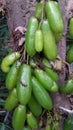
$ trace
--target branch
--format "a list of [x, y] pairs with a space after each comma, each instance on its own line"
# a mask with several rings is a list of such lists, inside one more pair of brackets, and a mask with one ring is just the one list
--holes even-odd
[[62, 107], [60, 106], [59, 108], [64, 111], [70, 114], [73, 114], [73, 110], [70, 110], [64, 107]]

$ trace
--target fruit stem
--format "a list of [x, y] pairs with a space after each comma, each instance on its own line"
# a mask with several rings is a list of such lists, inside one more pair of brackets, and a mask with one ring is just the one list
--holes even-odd
[[29, 56], [27, 54], [27, 65], [29, 61]]
[[26, 58], [26, 50], [24, 48], [24, 53], [23, 51], [24, 57], [24, 61]]
[[42, 1], [43, 4], [42, 9], [42, 13], [41, 20], [39, 24], [39, 30], [40, 28], [44, 18], [45, 12], [44, 14], [45, 10], [44, 12], [45, 2], [45, 0]]

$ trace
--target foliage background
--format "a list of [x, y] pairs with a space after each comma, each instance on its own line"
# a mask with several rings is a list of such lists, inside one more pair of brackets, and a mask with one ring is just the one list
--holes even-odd
[[[9, 45], [8, 47], [9, 36], [9, 32], [7, 24], [7, 20], [4, 14], [3, 15], [1, 11], [0, 14], [0, 64], [1, 66], [1, 62], [3, 58], [4, 57], [5, 57], [10, 50]], [[0, 122], [2, 122], [3, 124], [0, 123], [0, 130], [9, 130], [9, 127], [8, 129], [6, 125], [5, 127], [5, 123], [8, 113], [4, 110], [3, 105], [4, 107], [4, 99], [7, 97], [8, 93], [8, 92], [5, 88], [5, 82], [6, 74], [1, 71], [1, 67], [0, 70]], [[7, 122], [11, 123], [8, 121], [7, 121]], [[9, 118], [8, 119], [9, 121]]]
[[[8, 45], [6, 44], [8, 41], [9, 37], [9, 33], [7, 23], [6, 17], [4, 15], [3, 16], [1, 12], [0, 15], [0, 65], [1, 63], [1, 62], [4, 56], [8, 53], [9, 49]], [[1, 87], [4, 86], [5, 79], [5, 75], [1, 70], [0, 68], [0, 85]]]

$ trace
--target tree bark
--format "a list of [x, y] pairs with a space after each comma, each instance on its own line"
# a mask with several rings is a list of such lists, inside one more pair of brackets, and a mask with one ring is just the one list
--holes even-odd
[[[17, 47], [17, 44], [15, 40], [14, 41], [14, 35], [15, 35], [18, 35], [16, 34], [15, 33], [15, 29], [19, 27], [26, 28], [27, 26], [28, 21], [30, 16], [34, 14], [35, 2], [35, 0], [34, 1], [30, 0], [31, 1], [24, 0], [26, 1], [22, 0], [5, 0], [6, 4], [7, 13], [7, 17], [8, 25], [10, 33], [10, 41], [9, 46], [13, 49], [11, 50], [15, 51]], [[14, 34], [13, 36], [13, 32]]]

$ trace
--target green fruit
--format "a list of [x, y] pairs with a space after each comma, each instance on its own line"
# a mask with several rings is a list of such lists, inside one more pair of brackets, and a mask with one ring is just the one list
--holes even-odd
[[52, 67], [47, 59], [43, 59], [42, 64], [43, 62], [45, 72], [51, 77], [51, 79], [55, 81], [56, 83], [58, 80], [58, 76], [57, 71], [56, 73], [53, 69], [52, 71]]
[[51, 30], [47, 20], [44, 20], [42, 24], [42, 28], [41, 26], [43, 35], [44, 42], [43, 51], [47, 59], [54, 60], [57, 56], [57, 51], [58, 53], [57, 46], [55, 40], [55, 38]]
[[68, 80], [66, 84], [60, 87], [60, 91], [63, 93], [72, 93], [73, 91], [73, 80], [71, 79], [72, 80]]
[[18, 76], [17, 87], [17, 93], [18, 99], [20, 103], [25, 105], [29, 102], [31, 95], [32, 86], [31, 85], [31, 67], [29, 65], [25, 64], [23, 64], [20, 68]]
[[36, 5], [35, 14], [36, 18], [41, 19], [42, 17], [42, 12], [43, 2], [38, 2]]
[[38, 28], [38, 22], [36, 18], [35, 17], [31, 17], [28, 23], [28, 25], [26, 35], [26, 41], [25, 46], [26, 44], [26, 50], [29, 56], [31, 56], [31, 57], [35, 55], [36, 52], [35, 47], [35, 33]]
[[37, 121], [35, 117], [34, 117], [32, 113], [28, 113], [27, 116], [27, 123], [29, 127], [33, 129], [37, 128]]
[[56, 82], [53, 82], [52, 89], [51, 87], [51, 92], [58, 92], [58, 86]]
[[50, 1], [46, 3], [46, 8], [45, 6], [46, 13], [48, 20], [49, 23], [53, 32], [56, 33], [63, 33], [64, 29], [64, 24], [62, 14], [60, 9], [58, 3], [56, 5], [56, 2], [52, 1]]
[[32, 68], [36, 68], [37, 66], [37, 65], [33, 59], [31, 58], [29, 62], [29, 63]]
[[61, 39], [63, 35], [63, 33], [54, 33], [55, 38], [56, 42], [59, 42]]
[[49, 90], [50, 92], [53, 84], [53, 80], [48, 76], [46, 72], [38, 68], [37, 67], [34, 71], [34, 74], [35, 76], [45, 89]]
[[51, 110], [53, 106], [52, 101], [49, 94], [48, 93], [40, 83], [35, 77], [32, 77], [32, 81], [33, 93], [36, 99], [42, 107], [46, 109]]
[[11, 90], [15, 87], [18, 76], [18, 72], [21, 64], [22, 63], [18, 61], [14, 63], [10, 69], [7, 75], [6, 80], [6, 88], [9, 90]]
[[52, 67], [50, 63], [48, 62], [50, 61], [45, 58], [43, 58], [42, 62], [45, 68], [46, 67], [51, 69]]
[[[58, 8], [60, 14], [62, 19], [63, 19], [63, 14], [62, 14], [60, 6], [58, 2], [56, 1], [54, 1], [54, 3], [56, 7], [57, 8]], [[53, 0], [51, 0], [51, 1], [52, 1]]]
[[17, 106], [18, 102], [16, 91], [16, 88], [14, 88], [10, 93], [5, 102], [5, 106], [4, 106], [7, 111], [10, 111]]
[[35, 34], [35, 49], [37, 52], [41, 52], [43, 49], [43, 35], [41, 30], [37, 30]]
[[20, 58], [20, 53], [18, 52], [14, 52], [8, 55], [4, 58], [3, 59], [1, 64], [1, 68], [3, 72], [7, 73], [10, 69], [10, 65], [12, 65], [16, 60]]
[[57, 92], [58, 90], [58, 86], [57, 85], [50, 77], [46, 72], [42, 70], [37, 68], [37, 69], [34, 70], [34, 74], [35, 76], [38, 80], [43, 86], [45, 89], [51, 92]]
[[23, 129], [26, 117], [26, 107], [22, 105], [20, 105], [14, 110], [12, 119], [12, 123], [14, 130], [22, 130]]
[[44, 67], [45, 72], [51, 77], [51, 79], [55, 81], [56, 83], [58, 81], [59, 77], [57, 73], [58, 72], [56, 72], [53, 70], [46, 67]]
[[68, 50], [67, 53], [66, 58], [67, 62], [72, 63], [73, 61], [73, 45], [71, 45]]
[[72, 38], [73, 36], [73, 18], [70, 19], [69, 28], [69, 32]]
[[39, 116], [42, 112], [42, 108], [39, 104], [34, 97], [35, 96], [31, 96], [30, 101], [29, 99], [28, 107], [34, 116]]

